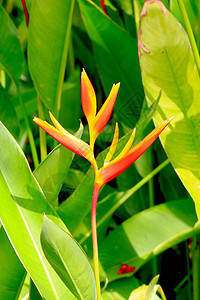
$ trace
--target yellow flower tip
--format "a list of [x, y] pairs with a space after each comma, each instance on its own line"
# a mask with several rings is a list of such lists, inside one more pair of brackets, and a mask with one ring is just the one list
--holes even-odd
[[118, 122], [116, 122], [114, 136], [112, 142], [112, 143], [106, 157], [104, 161], [104, 166], [108, 164], [112, 158], [116, 149], [118, 142], [119, 135], [119, 131]]
[[45, 122], [46, 121], [44, 121], [37, 117], [34, 117], [33, 120], [37, 125], [42, 124]]
[[87, 73], [86, 72], [84, 68], [83, 68], [81, 73], [81, 77], [82, 79], [87, 78], [88, 79]]
[[172, 122], [171, 121], [174, 117], [175, 116], [173, 116], [165, 121], [168, 123]]
[[113, 95], [118, 93], [120, 86], [120, 82], [116, 84], [113, 84], [109, 97], [110, 95], [112, 98]]
[[126, 144], [122, 151], [120, 153], [115, 159], [115, 161], [116, 161], [125, 156], [130, 149], [133, 143], [135, 137], [136, 129], [137, 128], [134, 128], [129, 139]]

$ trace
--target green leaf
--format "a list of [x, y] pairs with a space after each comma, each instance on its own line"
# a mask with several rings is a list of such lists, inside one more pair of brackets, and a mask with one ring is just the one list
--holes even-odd
[[[42, 189], [47, 199], [52, 205], [56, 205], [58, 196], [71, 164], [74, 156], [74, 153], [61, 145], [56, 146], [52, 151], [39, 166], [34, 172], [34, 174]], [[82, 124], [79, 129], [75, 135], [79, 138], [81, 138], [83, 128]]]
[[60, 99], [61, 95], [68, 50], [71, 27], [72, 15], [75, 1], [64, 1], [60, 0], [56, 1], [52, 0], [44, 1], [36, 0], [32, 2], [30, 14], [29, 34], [28, 45], [28, 59], [30, 72], [36, 88], [45, 104], [53, 111], [56, 104], [56, 110], [60, 110]]
[[24, 268], [16, 254], [2, 226], [0, 229], [0, 299], [7, 300], [13, 300], [18, 299], [23, 283], [26, 273], [25, 269]]
[[102, 296], [103, 300], [115, 300], [113, 299], [122, 300], [127, 300], [129, 296], [133, 289], [136, 289], [139, 285], [139, 283], [137, 279], [133, 276], [129, 278], [125, 278], [109, 283], [105, 290], [104, 292], [103, 290]]
[[145, 263], [154, 256], [179, 243], [200, 231], [199, 227], [194, 228], [197, 221], [192, 200], [178, 200], [156, 206], [143, 211], [133, 216], [127, 220], [110, 234], [100, 246], [99, 256], [103, 268], [109, 281], [117, 279], [123, 276], [130, 276], [130, 274], [118, 275], [117, 273], [122, 264], [127, 264], [136, 267], [136, 271]]
[[162, 297], [163, 300], [166, 300], [166, 298], [163, 291], [161, 286], [157, 284], [157, 283], [159, 276], [160, 275], [158, 275], [153, 278], [148, 286], [142, 286], [138, 288], [132, 292], [129, 298], [129, 300], [155, 300], [162, 299], [156, 295], [157, 291], [159, 292]]
[[71, 130], [76, 131], [79, 126], [79, 121], [81, 118], [81, 97], [80, 80], [81, 76], [80, 75], [80, 71], [78, 68], [67, 80], [63, 85], [62, 98], [62, 100], [60, 112], [60, 118], [59, 120], [63, 127]]
[[[37, 93], [35, 89], [31, 89], [26, 92], [22, 93], [22, 100], [25, 106], [27, 115], [32, 118], [33, 112], [36, 112], [37, 110]], [[20, 100], [18, 96], [10, 98], [10, 101], [15, 109], [19, 121], [24, 120], [24, 116], [22, 111], [21, 106]]]
[[174, 116], [174, 118], [169, 126], [165, 129], [161, 135], [161, 141], [166, 152], [174, 168], [185, 186], [195, 201], [198, 217], [200, 217], [200, 207], [199, 203], [200, 191], [200, 175], [199, 171], [200, 167], [200, 126], [199, 128], [200, 112], [199, 100], [200, 96], [200, 82], [198, 73], [188, 38], [184, 30], [180, 24], [164, 6], [161, 2], [157, 1], [146, 2], [143, 8], [139, 36], [139, 43], [140, 63], [142, 71], [143, 82], [148, 103], [150, 105], [157, 94], [160, 87], [162, 91], [162, 95], [158, 105], [157, 111], [153, 118], [156, 125], [160, 124], [165, 119]]
[[0, 86], [0, 119], [12, 134], [13, 135], [16, 137], [18, 137], [19, 133], [19, 123], [18, 121], [16, 112], [11, 102], [10, 101], [7, 91]]
[[29, 300], [41, 300], [43, 299], [39, 293], [35, 285], [31, 279], [30, 280], [29, 295]]
[[140, 286], [140, 287], [134, 290], [131, 294], [128, 300], [160, 300], [161, 298], [156, 295], [152, 295], [154, 296], [151, 298], [147, 298], [147, 296], [148, 286]]
[[6, 12], [0, 4], [0, 29], [1, 27], [0, 36], [0, 63], [7, 72], [17, 80], [20, 76], [22, 72], [23, 60], [23, 55], [17, 31], [14, 24]]
[[96, 285], [93, 271], [88, 259], [83, 251], [77, 242], [73, 238], [71, 235], [63, 230], [45, 216], [44, 217], [43, 225], [41, 235], [41, 240], [42, 248], [48, 260], [65, 284], [78, 299], [91, 300], [95, 300], [97, 296], [96, 293]]
[[113, 84], [121, 81], [121, 85], [118, 97], [114, 108], [118, 116], [118, 118], [128, 126], [132, 128], [136, 123], [140, 115], [141, 110], [144, 97], [138, 60], [136, 40], [132, 38], [132, 37], [109, 18], [91, 1], [79, 0], [81, 11], [86, 28], [93, 44], [94, 55], [106, 94], [107, 96]]
[[[24, 155], [16, 142], [3, 125], [0, 122], [0, 191], [1, 195], [0, 208], [0, 218], [8, 236], [15, 250], [43, 297], [50, 299], [72, 299], [74, 298], [70, 291], [64, 285], [46, 259], [43, 253], [40, 242], [40, 236], [42, 225], [44, 212], [52, 218], [56, 223], [65, 228], [65, 227], [45, 198], [29, 167]], [[12, 152], [12, 156], [7, 154]]]
[[39, 166], [35, 171], [34, 174], [40, 185], [47, 199], [52, 205], [56, 205], [57, 201], [57, 198], [61, 188], [70, 166], [73, 158], [74, 157], [74, 153], [70, 151], [63, 146], [62, 145], [58, 145], [57, 147], [52, 150], [52, 151], [46, 158]]

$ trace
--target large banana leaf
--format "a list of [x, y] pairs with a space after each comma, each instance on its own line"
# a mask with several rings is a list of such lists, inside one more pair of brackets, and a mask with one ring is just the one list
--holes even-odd
[[60, 99], [61, 95], [67, 56], [71, 29], [72, 16], [75, 0], [68, 1], [58, 0], [59, 1], [50, 0], [44, 1], [36, 0], [32, 2], [30, 15], [28, 49], [28, 61], [31, 75], [35, 84], [36, 88], [45, 104], [52, 110], [54, 110], [56, 105], [57, 109], [60, 110]]
[[131, 274], [118, 275], [118, 271], [122, 264], [126, 264], [135, 267], [137, 271], [140, 267], [154, 256], [190, 237], [195, 234], [200, 232], [200, 226], [195, 226], [197, 219], [195, 214], [194, 205], [191, 199], [189, 200], [181, 200], [173, 201], [163, 204], [158, 205], [143, 211], [135, 215], [127, 220], [110, 234], [99, 247], [99, 255], [102, 266], [110, 282], [111, 281]]
[[183, 183], [195, 201], [198, 217], [200, 217], [200, 171], [200, 107], [199, 103], [200, 95], [200, 82], [191, 47], [187, 36], [184, 30], [180, 24], [171, 14], [160, 1], [149, 0], [145, 3], [142, 12], [138, 39], [140, 62], [143, 82], [148, 103], [151, 104], [160, 87], [162, 90], [162, 95], [158, 105], [157, 112], [153, 118], [156, 124], [160, 123], [165, 119], [174, 116], [174, 118], [169, 126], [163, 132], [161, 136], [161, 140], [165, 150]]
[[23, 58], [22, 48], [21, 47], [18, 34], [14, 24], [6, 12], [0, 4], [0, 29], [1, 27], [0, 34], [0, 63], [7, 72], [16, 79], [20, 79], [19, 78], [22, 72]]
[[[34, 177], [22, 152], [18, 145], [4, 126], [0, 122], [0, 192], [1, 196], [0, 205], [0, 217], [5, 230], [15, 250], [22, 262], [41, 294], [47, 299], [69, 299], [73, 299], [73, 295], [66, 287], [45, 258], [40, 243], [40, 234], [42, 226], [44, 211], [54, 221], [59, 225], [67, 230], [45, 198], [43, 193]], [[8, 152], [13, 154], [8, 156]]]

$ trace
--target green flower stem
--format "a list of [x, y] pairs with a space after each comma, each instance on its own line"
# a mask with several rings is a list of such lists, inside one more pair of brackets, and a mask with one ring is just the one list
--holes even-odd
[[[117, 203], [109, 210], [107, 212], [97, 223], [96, 226], [97, 228], [100, 227], [103, 222], [113, 214], [116, 209], [120, 206], [127, 200], [138, 190], [152, 178], [157, 174], [165, 167], [171, 162], [167, 159], [139, 182], [133, 187], [130, 189], [124, 192], [118, 192], [116, 196], [118, 199]], [[79, 242], [81, 244], [86, 240], [89, 238], [92, 233], [92, 231], [90, 230], [83, 236]]]
[[[155, 205], [154, 190], [154, 185], [153, 176], [148, 182], [149, 199], [149, 206], [152, 207]], [[153, 277], [155, 277], [158, 273], [158, 265], [157, 258], [155, 255], [152, 259], [152, 269]], [[149, 158], [149, 173], [151, 173], [153, 167], [152, 164], [152, 154], [151, 149], [148, 149], [147, 151]]]
[[8, 0], [6, 6], [6, 11], [10, 14], [12, 12], [14, 4], [14, 0]]
[[193, 254], [193, 300], [200, 300], [200, 247], [199, 245], [200, 241], [200, 237], [198, 234], [195, 239], [195, 246]]
[[[47, 150], [46, 137], [46, 132], [42, 129], [39, 127], [40, 144], [40, 148], [41, 160], [42, 161], [46, 158], [47, 154]], [[44, 107], [43, 103], [42, 103], [40, 98], [38, 94], [38, 110], [39, 118], [43, 120], [44, 118]]]
[[189, 19], [185, 8], [183, 0], [177, 0], [179, 5], [180, 9], [184, 22], [189, 38], [191, 45], [194, 56], [196, 63], [199, 74], [200, 74], [200, 58], [197, 45], [195, 40], [194, 36]]
[[134, 13], [136, 28], [136, 32], [138, 32], [140, 20], [140, 15], [142, 8], [138, 0], [133, 0], [132, 4]]
[[70, 37], [70, 40], [68, 53], [69, 69], [69, 73], [72, 74], [74, 73], [75, 69], [74, 55], [74, 51], [73, 46], [72, 37]]
[[96, 210], [98, 198], [100, 190], [100, 186], [96, 183], [95, 182], [94, 186], [92, 203], [91, 218], [92, 233], [93, 249], [94, 268], [94, 272], [95, 276], [97, 293], [97, 300], [101, 300], [100, 280], [99, 275], [99, 271], [98, 252], [97, 234], [96, 219]]
[[198, 10], [197, 21], [197, 44], [199, 51], [200, 49], [200, 6], [198, 6]]
[[30, 144], [30, 146], [32, 154], [34, 166], [36, 169], [39, 164], [39, 162], [36, 148], [35, 143], [33, 136], [28, 119], [25, 107], [23, 102], [22, 97], [20, 90], [19, 83], [15, 82], [18, 96], [19, 97], [21, 106], [24, 119], [26, 124], [27, 132]]
[[192, 300], [192, 286], [190, 277], [189, 273], [190, 275], [190, 271], [189, 258], [189, 253], [187, 241], [185, 241], [186, 256], [187, 270], [187, 274], [189, 275], [188, 278], [188, 300]]

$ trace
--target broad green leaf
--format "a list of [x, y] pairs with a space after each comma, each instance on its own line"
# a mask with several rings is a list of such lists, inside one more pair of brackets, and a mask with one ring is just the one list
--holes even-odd
[[30, 280], [29, 295], [29, 300], [41, 300], [43, 299], [39, 293], [35, 285], [31, 279]]
[[109, 18], [91, 1], [79, 0], [81, 11], [86, 28], [93, 44], [94, 55], [105, 91], [107, 96], [113, 84], [121, 81], [121, 85], [118, 97], [114, 108], [120, 120], [128, 126], [133, 127], [139, 118], [144, 97], [138, 60], [136, 40], [116, 24]]
[[42, 248], [48, 260], [65, 284], [78, 299], [91, 300], [95, 300], [97, 296], [96, 293], [96, 285], [93, 271], [88, 259], [83, 251], [77, 242], [73, 238], [70, 234], [64, 231], [48, 218], [45, 215], [41, 234], [41, 240]]
[[59, 1], [50, 0], [44, 1], [36, 0], [32, 2], [30, 14], [29, 34], [28, 45], [28, 59], [31, 76], [35, 84], [36, 88], [45, 104], [53, 111], [56, 105], [57, 109], [60, 109], [60, 99], [61, 95], [68, 50], [73, 9], [75, 1], [69, 1], [57, 0]]
[[157, 111], [153, 118], [156, 125], [160, 124], [165, 119], [174, 116], [174, 118], [169, 126], [163, 132], [161, 136], [161, 141], [166, 152], [174, 168], [185, 186], [195, 201], [198, 217], [200, 217], [200, 207], [199, 203], [200, 191], [200, 129], [199, 125], [200, 119], [200, 108], [199, 104], [200, 94], [200, 82], [198, 73], [189, 41], [187, 36], [184, 30], [180, 24], [164, 6], [160, 1], [149, 1], [144, 5], [142, 13], [139, 35], [138, 39], [139, 43], [140, 63], [142, 71], [142, 77], [148, 104], [150, 105], [161, 87], [162, 95], [158, 105]]
[[29, 290], [30, 278], [28, 274], [27, 274], [23, 284], [23, 286], [20, 294], [18, 300], [23, 300], [27, 299], [26, 298], [24, 298], [29, 296]]
[[[42, 226], [44, 212], [51, 217], [54, 221], [67, 230], [52, 208], [46, 200], [42, 191], [34, 177], [22, 152], [18, 145], [4, 126], [0, 122], [0, 191], [1, 195], [0, 208], [0, 218], [8, 236], [17, 254], [20, 258], [26, 270], [27, 270], [38, 289], [44, 298], [51, 299], [73, 299], [73, 295], [65, 286], [53, 269], [49, 264], [44, 255], [40, 243], [40, 234]], [[12, 156], [7, 154], [12, 152]]]
[[154, 256], [160, 253], [186, 239], [200, 232], [200, 227], [194, 227], [197, 220], [195, 213], [193, 202], [190, 200], [178, 200], [163, 204], [158, 205], [143, 211], [131, 217], [123, 223], [108, 236], [100, 246], [99, 257], [103, 268], [109, 281], [111, 281], [127, 275], [118, 275], [117, 273], [122, 264], [127, 264], [136, 267], [136, 271], [145, 263]]
[[[57, 147], [52, 150], [52, 151], [38, 167], [34, 172], [34, 174], [42, 189], [48, 201], [53, 205], [58, 204], [57, 198], [66, 177], [74, 156], [74, 153], [66, 148], [62, 145], [58, 145]], [[82, 123], [79, 129], [75, 135], [79, 138], [81, 138], [83, 130]]]
[[74, 157], [74, 153], [67, 149], [63, 146], [62, 145], [58, 145], [57, 147], [53, 149], [50, 153], [34, 172], [34, 174], [42, 189], [47, 199], [52, 205], [56, 205], [57, 201], [58, 195], [65, 179], [73, 158]]
[[0, 229], [0, 299], [7, 300], [13, 300], [18, 299], [23, 283], [26, 273], [25, 269], [24, 268], [16, 254], [2, 226]]
[[129, 296], [133, 289], [137, 289], [135, 288], [139, 287], [139, 283], [137, 279], [133, 276], [129, 278], [125, 278], [109, 283], [105, 290], [102, 294], [102, 299], [105, 300], [115, 300], [113, 299], [122, 300], [127, 300]]
[[22, 72], [23, 59], [23, 55], [18, 35], [17, 31], [14, 24], [0, 3], [0, 29], [1, 27], [0, 36], [0, 65], [13, 77], [17, 80], [18, 80]]
[[58, 207], [57, 211], [59, 215], [72, 233], [75, 238], [77, 237], [76, 231], [80, 230], [79, 229], [79, 227], [87, 215], [91, 208], [92, 197], [94, 181], [94, 172], [92, 168], [93, 167], [91, 167], [85, 176], [80, 184], [71, 196]]
[[[23, 93], [22, 94], [22, 99], [25, 106], [27, 115], [30, 117], [32, 117], [33, 113], [37, 111], [37, 93], [35, 89], [32, 89]], [[24, 119], [23, 113], [21, 107], [20, 100], [18, 96], [10, 98], [10, 101], [15, 109], [17, 116], [20, 121]]]
[[63, 127], [71, 130], [76, 131], [79, 126], [79, 124], [81, 117], [81, 98], [80, 79], [81, 77], [79, 68], [67, 79], [67, 81], [63, 83], [62, 100], [60, 112], [60, 118], [59, 120]]

